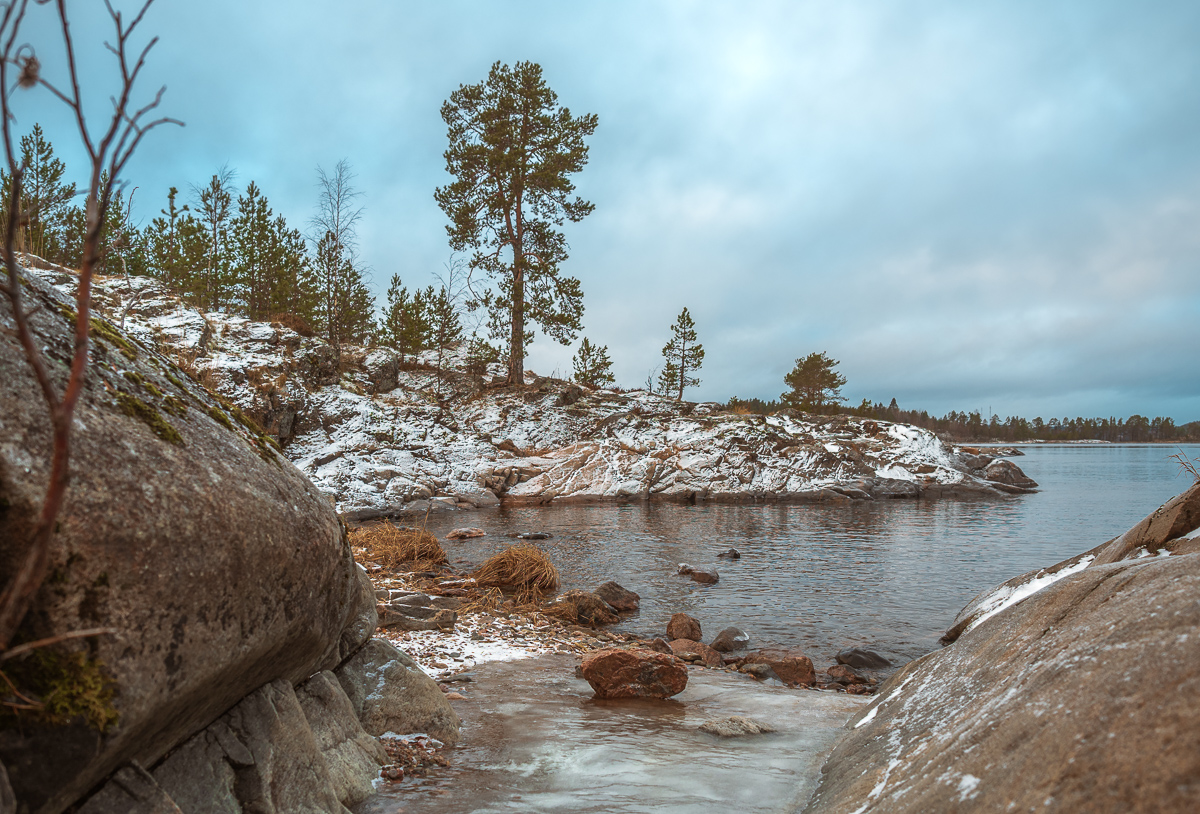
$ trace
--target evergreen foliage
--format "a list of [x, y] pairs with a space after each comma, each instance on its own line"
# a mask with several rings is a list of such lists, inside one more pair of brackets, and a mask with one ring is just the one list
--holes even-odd
[[694, 322], [685, 306], [672, 327], [672, 338], [663, 349], [664, 365], [658, 377], [660, 392], [667, 394], [674, 393], [677, 400], [682, 400], [683, 392], [686, 387], [698, 386], [702, 380], [692, 375], [702, 367], [704, 352], [702, 345], [698, 343]]
[[431, 347], [437, 351], [437, 397], [441, 397], [442, 371], [445, 354], [449, 348], [461, 342], [464, 336], [458, 311], [458, 306], [448, 287], [443, 285], [429, 301], [428, 317], [430, 328], [429, 338]]
[[233, 210], [233, 200], [231, 191], [232, 171], [224, 167], [214, 175], [206, 187], [193, 187], [194, 209], [204, 234], [203, 266], [193, 293], [199, 308], [216, 311], [227, 310], [233, 299], [234, 278], [231, 271], [230, 242], [230, 227]]
[[792, 389], [780, 395], [780, 400], [784, 405], [807, 411], [820, 411], [841, 402], [840, 389], [846, 382], [845, 378], [833, 369], [840, 363], [830, 358], [823, 352], [814, 352], [801, 359], [797, 359], [794, 369], [785, 376], [785, 383]]
[[615, 384], [615, 379], [611, 371], [611, 362], [609, 358], [607, 346], [595, 346], [591, 344], [588, 338], [584, 337], [578, 350], [573, 359], [574, 381], [590, 388], [594, 388]]
[[591, 113], [574, 118], [544, 81], [540, 65], [519, 61], [513, 68], [496, 62], [482, 83], [461, 86], [442, 107], [441, 115], [448, 127], [449, 146], [444, 154], [447, 170], [456, 180], [435, 190], [435, 199], [450, 220], [447, 230], [454, 251], [471, 249], [470, 268], [485, 271], [495, 286], [468, 305], [487, 308], [491, 337], [507, 345], [510, 384], [523, 384], [525, 350], [534, 324], [559, 343], [569, 344], [582, 323], [582, 291], [578, 279], [560, 275], [560, 267], [568, 258], [565, 236], [557, 229], [567, 220], [578, 222], [593, 210], [593, 204], [572, 195], [575, 188], [568, 175], [581, 171], [589, 154], [584, 138], [593, 134], [599, 120]]
[[436, 296], [432, 285], [423, 290], [415, 289], [411, 295], [403, 285], [399, 275], [393, 274], [387, 294], [387, 305], [381, 326], [381, 341], [395, 349], [402, 356], [415, 355], [431, 347], [432, 321], [431, 309]]
[[362, 193], [353, 186], [354, 175], [347, 160], [342, 159], [330, 174], [318, 167], [318, 183], [319, 195], [317, 213], [312, 220], [315, 248], [314, 275], [318, 296], [314, 324], [338, 353], [343, 343], [363, 343], [370, 337], [373, 319], [373, 299], [363, 280], [363, 272], [356, 260], [357, 240], [356, 226], [364, 210], [355, 203]]

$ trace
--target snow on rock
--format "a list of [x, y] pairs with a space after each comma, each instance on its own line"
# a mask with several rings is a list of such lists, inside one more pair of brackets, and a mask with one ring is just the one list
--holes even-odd
[[[680, 402], [643, 391], [592, 390], [529, 374], [524, 388], [505, 387], [497, 365], [481, 376], [466, 373], [461, 348], [450, 351], [439, 376], [432, 351], [401, 361], [390, 349], [342, 347], [341, 355], [318, 338], [302, 336], [282, 325], [192, 309], [152, 279], [113, 277], [96, 280], [96, 305], [107, 317], [146, 344], [155, 346], [200, 382], [229, 400], [281, 442], [287, 455], [349, 518], [360, 519], [440, 509], [494, 506], [501, 500], [528, 503], [651, 498], [695, 501], [839, 500], [905, 497], [962, 492], [998, 494], [1001, 487], [989, 483], [930, 432], [910, 426], [843, 416], [813, 416], [791, 412], [767, 416], [729, 414], [720, 405]], [[39, 271], [64, 290], [73, 289], [74, 277], [64, 270]]]

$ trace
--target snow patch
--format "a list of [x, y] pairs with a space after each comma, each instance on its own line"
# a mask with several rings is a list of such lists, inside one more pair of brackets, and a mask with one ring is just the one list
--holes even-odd
[[978, 616], [968, 625], [965, 632], [971, 630], [996, 614], [1016, 604], [1046, 587], [1066, 577], [1084, 570], [1094, 560], [1094, 555], [1087, 555], [1076, 564], [1053, 573], [1035, 577], [1018, 586], [1003, 586], [979, 604]]

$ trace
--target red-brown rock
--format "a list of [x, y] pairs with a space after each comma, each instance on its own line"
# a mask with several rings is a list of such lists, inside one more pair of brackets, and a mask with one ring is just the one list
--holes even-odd
[[598, 698], [667, 698], [682, 692], [686, 687], [688, 677], [686, 664], [675, 657], [643, 649], [606, 649], [594, 652], [585, 658], [581, 666], [582, 675], [590, 684]]
[[698, 642], [702, 640], [701, 624], [694, 618], [684, 613], [675, 613], [667, 625], [667, 640], [686, 639]]
[[621, 586], [615, 582], [610, 581], [602, 584], [593, 592], [615, 610], [619, 612], [630, 612], [638, 610], [640, 606], [640, 595]]
[[724, 666], [724, 660], [720, 653], [702, 643], [686, 639], [677, 639], [670, 642], [670, 648], [673, 654], [687, 661], [698, 661], [710, 668], [720, 668]]
[[810, 659], [797, 649], [764, 649], [752, 653], [746, 657], [744, 664], [768, 664], [782, 681], [790, 686], [814, 686], [816, 679], [815, 669]]

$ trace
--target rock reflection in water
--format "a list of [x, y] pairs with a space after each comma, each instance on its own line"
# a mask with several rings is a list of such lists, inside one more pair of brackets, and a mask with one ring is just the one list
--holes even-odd
[[[551, 656], [525, 661], [487, 664], [478, 669], [467, 700], [455, 703], [463, 719], [462, 746], [449, 753], [451, 768], [428, 780], [403, 782], [358, 807], [358, 814], [485, 812], [631, 812], [784, 811], [803, 806], [815, 785], [821, 766], [844, 722], [868, 700], [839, 694], [768, 687], [744, 676], [700, 669], [690, 671], [688, 689], [667, 702], [593, 700], [589, 684], [573, 676], [574, 658]], [[736, 714], [769, 722], [778, 732], [726, 740], [697, 730], [704, 720]]]

